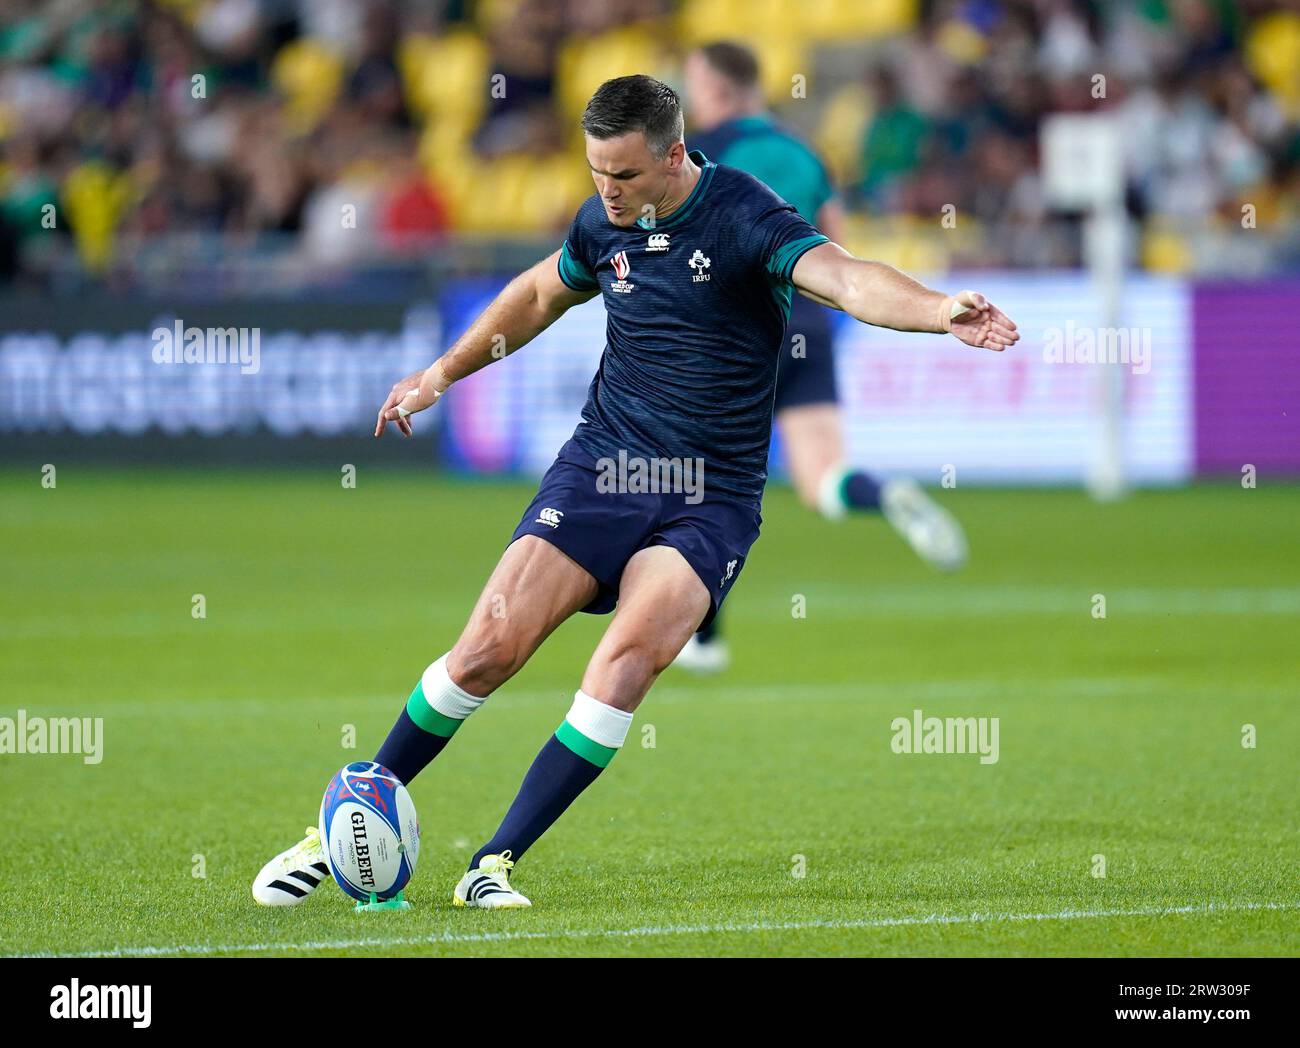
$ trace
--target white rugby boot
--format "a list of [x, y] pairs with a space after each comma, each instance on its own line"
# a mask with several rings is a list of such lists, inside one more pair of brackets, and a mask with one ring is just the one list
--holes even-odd
[[258, 903], [268, 906], [293, 906], [301, 902], [323, 882], [332, 878], [316, 827], [307, 827], [305, 839], [269, 861], [256, 876], [252, 886], [253, 897]]
[[510, 850], [501, 854], [484, 856], [476, 868], [467, 872], [456, 886], [453, 896], [453, 904], [458, 907], [501, 908], [523, 908], [532, 906], [529, 899], [511, 887], [508, 881], [508, 872], [515, 864], [510, 858]]
[[702, 641], [698, 635], [692, 635], [674, 660], [673, 665], [690, 672], [702, 675], [721, 673], [730, 666], [730, 654], [728, 646], [724, 640], [716, 636], [710, 641]]
[[886, 481], [881, 487], [881, 509], [886, 520], [908, 543], [916, 554], [938, 570], [949, 572], [962, 568], [967, 561], [968, 547], [964, 531], [954, 516], [927, 495], [917, 482], [909, 478], [897, 478]]

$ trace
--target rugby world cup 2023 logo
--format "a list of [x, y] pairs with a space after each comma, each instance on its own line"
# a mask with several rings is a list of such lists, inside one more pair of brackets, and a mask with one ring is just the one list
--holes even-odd
[[611, 285], [611, 291], [618, 293], [630, 293], [635, 285], [627, 280], [631, 268], [629, 259], [626, 251], [620, 251], [611, 258], [611, 264], [616, 278]]

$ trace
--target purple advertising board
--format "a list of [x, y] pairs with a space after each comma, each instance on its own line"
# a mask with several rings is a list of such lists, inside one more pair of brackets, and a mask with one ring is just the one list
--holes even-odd
[[1300, 314], [1300, 279], [1283, 282], [1196, 284], [1193, 295], [1193, 328], [1195, 344], [1195, 460], [1197, 473], [1239, 473], [1248, 463], [1261, 472], [1300, 475], [1300, 333], [1296, 319]]

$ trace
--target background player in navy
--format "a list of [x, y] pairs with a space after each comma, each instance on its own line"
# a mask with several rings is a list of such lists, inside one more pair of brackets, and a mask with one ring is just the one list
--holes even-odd
[[[607, 344], [577, 430], [544, 478], [454, 647], [426, 669], [375, 759], [407, 783], [439, 753], [468, 715], [518, 671], [547, 636], [576, 611], [617, 611], [593, 654], [565, 720], [544, 745], [494, 836], [478, 850], [452, 896], [456, 904], [493, 908], [531, 905], [507, 880], [513, 864], [600, 773], [624, 742], [634, 712], [657, 677], [728, 593], [758, 532], [779, 349], [794, 288], [866, 322], [912, 331], [950, 332], [969, 345], [1000, 351], [1018, 339], [1014, 324], [976, 292], [944, 297], [886, 265], [858, 260], [831, 242], [757, 179], [685, 150], [680, 102], [671, 88], [646, 76], [609, 80], [594, 94], [583, 115], [587, 160], [598, 192], [582, 206], [561, 249], [511, 282], [439, 360], [396, 384], [378, 414], [376, 436], [392, 423], [409, 436], [412, 414], [432, 406], [455, 383], [528, 342], [568, 309], [602, 293], [608, 315]], [[319, 882], [320, 844], [314, 832], [262, 868], [252, 889], [260, 903], [296, 904]], [[630, 484], [609, 487], [609, 463], [652, 460], [678, 464], [677, 487], [667, 493]], [[427, 558], [433, 573], [455, 569], [431, 550]], [[403, 597], [416, 580], [397, 576], [389, 582]]]
[[[838, 404], [832, 344], [832, 318], [826, 308], [798, 294], [793, 301], [778, 368], [775, 412], [792, 484], [803, 503], [829, 519], [840, 519], [850, 512], [882, 514], [922, 559], [943, 571], [957, 570], [965, 563], [968, 548], [960, 524], [908, 477], [880, 482], [863, 470], [846, 466], [841, 412]], [[690, 124], [686, 142], [720, 164], [737, 167], [757, 177], [832, 240], [843, 243], [844, 214], [823, 163], [812, 150], [765, 111], [758, 60], [750, 49], [732, 42], [716, 42], [690, 53], [684, 66]], [[716, 617], [687, 643], [674, 664], [700, 673], [725, 669], [730, 657]]]

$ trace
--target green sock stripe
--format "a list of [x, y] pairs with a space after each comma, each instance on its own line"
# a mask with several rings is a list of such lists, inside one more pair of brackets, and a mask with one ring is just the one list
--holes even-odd
[[412, 721], [420, 728], [426, 732], [449, 739], [463, 723], [463, 721], [448, 717], [434, 709], [427, 703], [420, 680], [408, 700], [406, 710]]
[[555, 733], [556, 738], [567, 748], [576, 755], [601, 768], [607, 767], [617, 752], [616, 748], [604, 746], [592, 740], [583, 734], [565, 719]]
[[844, 509], [850, 510], [854, 508], [850, 503], [847, 492], [847, 486], [852, 476], [852, 471], [845, 469], [837, 486], [837, 493], [838, 501]]

